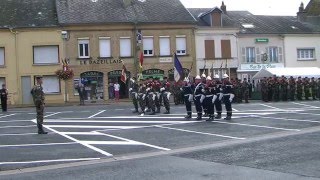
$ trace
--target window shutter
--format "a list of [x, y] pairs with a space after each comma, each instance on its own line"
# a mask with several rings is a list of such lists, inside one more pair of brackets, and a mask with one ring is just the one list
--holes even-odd
[[269, 60], [273, 57], [271, 57], [270, 48], [268, 47], [267, 46], [265, 51], [267, 52], [265, 52], [267, 56], [266, 55], [267, 58], [265, 62], [272, 62]]
[[34, 48], [34, 64], [54, 64], [59, 63], [59, 53], [58, 46], [37, 46], [35, 47]]
[[58, 78], [56, 77], [58, 76], [45, 76], [44, 75], [43, 80], [44, 78], [42, 86], [45, 93], [59, 93], [60, 91], [60, 82]]
[[5, 59], [4, 60], [5, 56], [4, 48], [0, 48], [0, 65], [4, 65], [5, 61], [4, 63]]
[[[186, 46], [187, 48], [186, 42], [186, 38], [184, 37], [177, 37], [176, 40], [176, 51], [180, 51], [181, 52], [176, 54], [186, 54]], [[182, 53], [183, 52], [185, 53]]]
[[120, 40], [120, 57], [130, 57], [131, 55], [131, 39], [127, 38], [123, 38], [121, 39]]
[[100, 57], [111, 57], [111, 50], [110, 39], [100, 39], [99, 41], [99, 45]]
[[230, 40], [221, 40], [221, 50], [222, 58], [227, 59], [231, 58], [231, 47]]
[[160, 56], [169, 56], [170, 54], [170, 38], [168, 37], [161, 37], [159, 42], [160, 44]]
[[256, 63], [261, 63], [261, 55], [259, 47], [257, 47], [255, 48], [256, 52]]
[[278, 53], [279, 63], [283, 62], [283, 48], [282, 47], [278, 47], [278, 51], [279, 55]]
[[246, 48], [242, 47], [241, 50], [241, 54], [243, 64], [244, 63], [246, 63]]
[[214, 59], [215, 57], [215, 47], [214, 40], [205, 40], [205, 58], [208, 59]]

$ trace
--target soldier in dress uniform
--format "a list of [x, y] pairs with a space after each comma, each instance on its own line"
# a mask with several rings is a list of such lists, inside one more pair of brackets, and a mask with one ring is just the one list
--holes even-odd
[[136, 83], [136, 78], [134, 77], [133, 76], [130, 80], [131, 84], [130, 85], [129, 91], [131, 94], [132, 101], [134, 106], [134, 110], [133, 113], [137, 113], [139, 112], [138, 107], [138, 94], [139, 86], [137, 82]]
[[146, 95], [147, 97], [146, 90], [146, 84], [143, 82], [141, 82], [139, 86], [138, 93], [138, 97], [139, 105], [141, 109], [141, 116], [145, 115], [146, 101]]
[[6, 89], [6, 85], [4, 84], [2, 84], [2, 89], [0, 90], [1, 104], [2, 112], [7, 112], [7, 104], [8, 94], [8, 90]]
[[303, 83], [301, 77], [298, 77], [298, 79], [296, 83], [297, 93], [297, 98], [298, 100], [302, 100], [303, 87]]
[[171, 94], [170, 89], [170, 82], [167, 81], [167, 77], [165, 77], [163, 82], [162, 83], [160, 91], [161, 95], [160, 97], [162, 98], [163, 103], [166, 110], [167, 111], [163, 114], [170, 114], [170, 98]]
[[242, 83], [242, 87], [243, 95], [245, 102], [245, 103], [249, 103], [248, 98], [249, 100], [249, 84], [246, 78], [245, 77]]
[[161, 84], [158, 77], [157, 76], [154, 80], [153, 85], [154, 92], [156, 96], [155, 97], [155, 101], [154, 99], [156, 108], [156, 113], [160, 113], [160, 107], [161, 109], [160, 100], [160, 94]]
[[202, 93], [202, 95], [200, 99], [200, 100], [204, 114], [203, 117], [208, 117], [208, 113], [206, 104], [204, 103], [205, 97], [205, 93], [206, 79], [206, 75], [204, 74], [203, 73], [201, 77], [203, 86]]
[[193, 96], [194, 86], [192, 85], [191, 84], [188, 78], [186, 77], [184, 80], [184, 87], [183, 85], [182, 90], [184, 95], [184, 99], [187, 113], [186, 119], [191, 119], [192, 117], [192, 106]]
[[215, 80], [215, 87], [214, 89], [215, 93], [214, 93], [217, 97], [214, 103], [215, 108], [217, 113], [217, 116], [215, 116], [215, 119], [221, 119], [222, 115], [221, 116], [222, 112], [222, 101], [223, 97], [222, 88], [222, 82], [220, 80], [219, 74], [218, 76], [217, 74], [214, 76]]
[[146, 91], [147, 95], [147, 99], [148, 107], [151, 113], [148, 115], [155, 115], [156, 113], [156, 105], [155, 107], [156, 94], [154, 89], [154, 85], [153, 81], [148, 83], [147, 82], [147, 87]]
[[282, 76], [281, 81], [280, 79], [280, 83], [281, 95], [282, 101], [287, 101], [288, 99], [288, 82], [286, 77]]
[[293, 101], [295, 100], [296, 84], [296, 82], [294, 78], [293, 77], [292, 75], [289, 79], [289, 83], [288, 81], [289, 85], [289, 88], [290, 100]]
[[310, 94], [310, 85], [309, 78], [307, 77], [305, 77], [303, 81], [303, 85], [305, 97], [305, 100], [309, 100]]
[[234, 96], [233, 90], [233, 86], [231, 82], [228, 80], [229, 76], [226, 74], [224, 74], [223, 77], [224, 78], [223, 83], [222, 89], [223, 93], [223, 100], [225, 104], [225, 106], [227, 113], [227, 117], [223, 119], [227, 120], [231, 120], [232, 112], [232, 103]]
[[194, 101], [197, 113], [197, 118], [195, 119], [200, 120], [202, 120], [202, 115], [203, 111], [201, 101], [201, 97], [203, 97], [203, 93], [204, 85], [201, 81], [201, 77], [198, 75], [197, 77], [196, 75], [195, 82], [194, 99]]
[[208, 115], [209, 117], [210, 118], [205, 121], [213, 121], [214, 119], [214, 102], [217, 96], [215, 95], [214, 86], [212, 80], [212, 79], [209, 75], [206, 80], [207, 80], [206, 83], [205, 90], [204, 95], [205, 93], [205, 98], [204, 102], [207, 108]]
[[44, 117], [42, 116], [44, 115], [45, 95], [42, 86], [42, 76], [37, 76], [36, 79], [36, 85], [32, 88], [31, 92], [36, 109], [37, 115], [36, 119], [37, 119], [38, 134], [46, 134], [48, 133], [43, 130], [43, 121]]
[[312, 93], [312, 96], [313, 100], [316, 100], [317, 94], [317, 82], [316, 82], [314, 77], [312, 77], [311, 80], [310, 85]]

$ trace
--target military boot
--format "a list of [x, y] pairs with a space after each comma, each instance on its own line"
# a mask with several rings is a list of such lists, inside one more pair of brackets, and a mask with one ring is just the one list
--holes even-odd
[[170, 114], [170, 111], [168, 109], [165, 113], [164, 111], [164, 114]]
[[214, 121], [214, 116], [212, 115], [210, 115], [208, 119], [206, 121], [210, 122], [213, 121]]
[[192, 118], [191, 114], [187, 114], [189, 115], [185, 116], [185, 119], [191, 119]]
[[197, 120], [202, 120], [202, 115], [200, 114], [199, 113], [196, 119]]
[[43, 130], [43, 127], [40, 123], [38, 126], [38, 134], [47, 134], [49, 133]]
[[224, 118], [224, 120], [231, 120], [231, 116], [226, 116], [228, 117]]
[[160, 113], [160, 109], [157, 108], [156, 113]]
[[219, 112], [216, 117], [215, 115], [215, 119], [221, 119], [221, 114]]

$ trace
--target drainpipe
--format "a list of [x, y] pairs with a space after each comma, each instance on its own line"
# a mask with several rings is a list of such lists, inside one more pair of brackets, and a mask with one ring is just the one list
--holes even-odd
[[[9, 29], [9, 30], [14, 36], [15, 42], [14, 40], [15, 46], [15, 54], [16, 70], [16, 81], [17, 85], [16, 83], [17, 87], [17, 95], [18, 97], [21, 93], [20, 94], [20, 89], [21, 89], [19, 85], [19, 64], [18, 59], [19, 61], [18, 53], [19, 55], [18, 50], [18, 33], [19, 33], [18, 31], [14, 31], [12, 27], [7, 28]], [[13, 103], [15, 103], [14, 100]], [[13, 95], [15, 94], [14, 92]]]

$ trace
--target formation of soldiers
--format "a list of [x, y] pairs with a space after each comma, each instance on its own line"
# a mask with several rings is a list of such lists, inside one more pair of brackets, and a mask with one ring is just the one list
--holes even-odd
[[[133, 103], [135, 109], [134, 109], [133, 113], [140, 113], [141, 115], [145, 115], [145, 113], [149, 113], [149, 115], [155, 115], [156, 113], [160, 113], [161, 109], [161, 104], [163, 104], [166, 111], [165, 110], [164, 114], [170, 114], [170, 104], [169, 102], [171, 94], [170, 89], [170, 83], [169, 83], [167, 78], [165, 76], [163, 81], [161, 83], [158, 78], [152, 79], [154, 78], [147, 78], [138, 84], [135, 77], [134, 77], [130, 79], [131, 82], [129, 91], [130, 91]], [[139, 106], [140, 108], [141, 111], [139, 111]]]
[[296, 78], [292, 78], [294, 77], [287, 78], [283, 76], [282, 77], [278, 77], [274, 76], [274, 77], [265, 78], [261, 79], [260, 84], [262, 96], [262, 100], [266, 102], [274, 101], [276, 102], [281, 100], [283, 101], [292, 100], [290, 101], [299, 100], [309, 100], [311, 99], [316, 100], [318, 97], [320, 100], [320, 79], [319, 77], [317, 81], [313, 76], [311, 79], [307, 77], [303, 78], [300, 77]]

